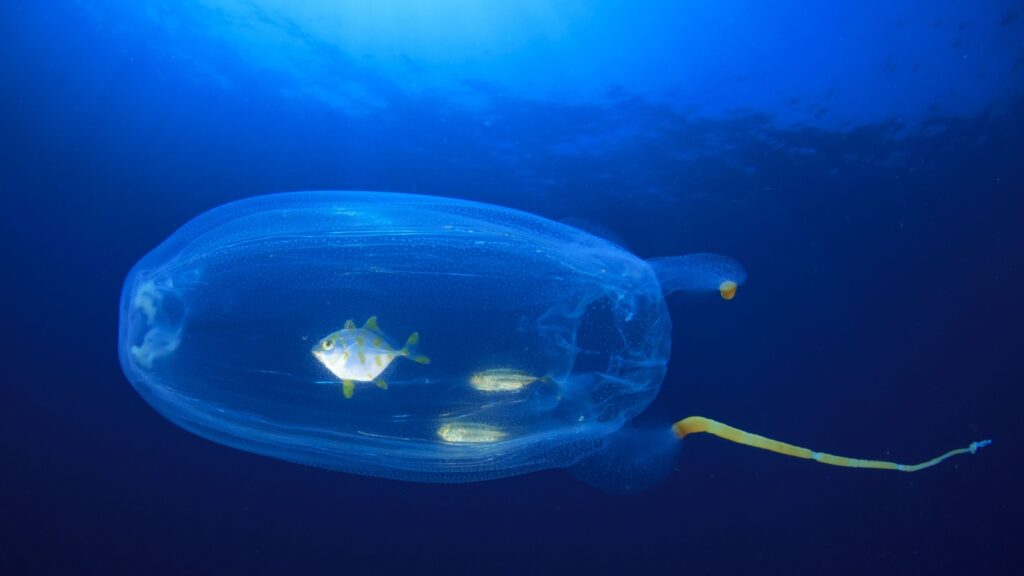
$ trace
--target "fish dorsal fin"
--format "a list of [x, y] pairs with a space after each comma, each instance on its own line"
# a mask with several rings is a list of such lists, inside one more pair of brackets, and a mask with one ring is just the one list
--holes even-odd
[[363, 329], [375, 332], [379, 332], [380, 330], [377, 320], [377, 316], [371, 316], [366, 322], [363, 327]]
[[344, 329], [353, 329], [357, 328], [353, 320], [349, 319], [348, 321], [347, 319], [344, 325]]

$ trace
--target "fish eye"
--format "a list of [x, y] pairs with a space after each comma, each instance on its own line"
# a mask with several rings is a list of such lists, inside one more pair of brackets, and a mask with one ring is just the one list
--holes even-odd
[[334, 345], [333, 341], [329, 340], [326, 340], [322, 341], [321, 345], [324, 350], [330, 350]]

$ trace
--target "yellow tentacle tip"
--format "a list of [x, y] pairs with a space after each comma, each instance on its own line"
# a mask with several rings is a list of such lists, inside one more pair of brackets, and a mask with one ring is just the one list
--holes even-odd
[[736, 282], [729, 280], [722, 282], [719, 286], [719, 291], [722, 298], [727, 301], [731, 300], [735, 297], [738, 286]]

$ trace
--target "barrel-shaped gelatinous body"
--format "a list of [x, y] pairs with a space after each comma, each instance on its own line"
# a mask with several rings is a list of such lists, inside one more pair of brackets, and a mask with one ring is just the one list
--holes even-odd
[[[120, 309], [119, 353], [123, 369], [139, 393], [163, 415], [190, 431], [227, 445], [296, 462], [367, 475], [439, 482], [473, 481], [571, 465], [600, 449], [611, 434], [651, 403], [664, 376], [670, 345], [670, 321], [659, 284], [649, 265], [618, 246], [577, 229], [511, 209], [447, 198], [366, 192], [306, 192], [255, 197], [213, 209], [185, 225], [136, 265], [125, 280]], [[341, 379], [312, 351], [330, 334], [350, 335], [351, 355], [363, 354], [355, 344], [378, 347], [357, 366], [371, 366], [383, 356], [383, 372], [353, 383], [354, 395], [346, 399]], [[405, 345], [410, 334], [418, 332], [417, 363]], [[369, 317], [376, 317], [376, 330], [359, 331]], [[358, 329], [343, 330], [350, 319]]]

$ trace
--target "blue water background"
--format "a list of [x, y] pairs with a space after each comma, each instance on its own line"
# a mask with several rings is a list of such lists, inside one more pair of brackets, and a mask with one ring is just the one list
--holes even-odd
[[[375, 9], [211, 0], [203, 2], [7, 2], [0, 5], [0, 243], [4, 254], [0, 378], [0, 573], [243, 573], [682, 573], [1018, 573], [1020, 565], [1021, 302], [1024, 206], [1024, 10], [1018, 2], [744, 3], [530, 1], [482, 7], [473, 2], [383, 2]], [[177, 429], [143, 402], [122, 375], [116, 359], [117, 297], [124, 275], [135, 261], [190, 217], [227, 201], [262, 193], [305, 189], [357, 189], [416, 192], [488, 201], [554, 218], [582, 218], [610, 228], [641, 258], [712, 250], [743, 261], [751, 277], [736, 299], [672, 296], [673, 352], [667, 380], [643, 421], [655, 425], [697, 413], [822, 451], [911, 462], [990, 436], [997, 442], [983, 453], [913, 475], [823, 467], [705, 438], [687, 440], [675, 474], [654, 489], [628, 497], [603, 493], [557, 470], [480, 484], [430, 485], [379, 480], [302, 467], [222, 447]]]

